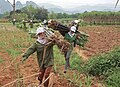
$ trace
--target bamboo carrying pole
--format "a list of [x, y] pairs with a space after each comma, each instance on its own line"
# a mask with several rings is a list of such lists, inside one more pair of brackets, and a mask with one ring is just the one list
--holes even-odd
[[46, 50], [48, 46], [47, 45], [44, 47], [43, 58], [41, 66], [42, 67], [44, 62], [46, 51]]

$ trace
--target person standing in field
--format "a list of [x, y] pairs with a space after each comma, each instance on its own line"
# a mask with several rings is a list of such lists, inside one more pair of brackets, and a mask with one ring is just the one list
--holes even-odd
[[65, 38], [64, 36], [65, 40], [67, 40], [70, 44], [70, 48], [65, 54], [65, 59], [66, 63], [64, 69], [64, 73], [66, 73], [68, 67], [70, 67], [70, 57], [74, 46], [74, 42], [76, 42], [77, 44], [76, 37], [76, 33], [75, 35], [76, 29], [76, 28], [77, 27], [73, 26], [71, 27], [69, 32], [65, 34]]
[[12, 21], [13, 23], [14, 26], [16, 22], [16, 21], [15, 17]]
[[22, 20], [24, 30], [26, 27], [26, 21], [24, 20]]
[[33, 28], [33, 20], [31, 18], [29, 22], [30, 28]]
[[[47, 41], [49, 40], [45, 38], [47, 38], [46, 33], [43, 27], [41, 27], [37, 29], [36, 34], [38, 38], [37, 39], [33, 44], [33, 45], [28, 48], [28, 49], [24, 54], [22, 60], [22, 62], [26, 60], [26, 58], [27, 60], [29, 56], [35, 52], [37, 52], [37, 57], [39, 68], [39, 77], [38, 75], [39, 84], [41, 84], [43, 80], [43, 77], [45, 77], [45, 79], [49, 76], [51, 71], [52, 71], [52, 68], [54, 61], [53, 49], [54, 43], [53, 43], [49, 41]], [[44, 84], [44, 87], [48, 87], [49, 82], [49, 78]]]

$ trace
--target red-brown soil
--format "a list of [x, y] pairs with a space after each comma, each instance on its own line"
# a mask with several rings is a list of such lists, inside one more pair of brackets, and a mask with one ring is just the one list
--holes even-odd
[[[99, 26], [95, 27], [84, 27], [79, 30], [86, 32], [91, 36], [88, 38], [89, 42], [88, 42], [85, 47], [88, 49], [82, 49], [82, 50], [77, 47], [75, 50], [81, 57], [82, 55], [83, 60], [87, 60], [92, 56], [96, 55], [97, 54], [106, 52], [110, 50], [115, 46], [120, 46], [120, 29], [114, 26], [106, 26], [100, 27], [102, 26]], [[36, 73], [38, 72], [38, 69], [37, 60], [34, 59], [33, 56], [29, 56], [32, 57], [28, 59], [24, 64], [20, 64], [19, 67], [20, 68], [16, 70], [14, 65], [10, 65], [12, 66], [2, 71], [1, 70], [5, 67], [9, 66], [9, 65], [11, 61], [11, 57], [3, 48], [1, 52], [0, 50], [0, 58], [1, 58], [6, 62], [0, 63], [0, 87], [1, 87], [8, 83], [14, 81], [18, 76], [22, 77], [21, 76], [25, 77]], [[53, 79], [52, 77], [50, 81], [51, 85], [53, 82], [53, 86], [50, 87], [75, 87], [74, 85], [70, 84], [69, 83], [67, 79], [59, 76], [59, 74], [54, 74]], [[22, 81], [20, 82], [21, 86], [24, 84], [24, 87], [38, 87], [35, 85], [38, 85], [37, 75], [34, 76], [23, 80], [23, 84]], [[90, 87], [101, 87], [103, 86], [98, 86], [98, 84], [94, 79], [93, 82], [93, 86]], [[7, 86], [5, 87], [18, 87], [15, 85], [20, 83], [18, 83], [14, 83]], [[21, 58], [19, 57], [16, 59], [18, 60]], [[21, 72], [19, 73], [15, 74], [17, 73], [15, 72]], [[25, 50], [24, 48], [23, 52]], [[14, 64], [16, 63], [15, 61]], [[70, 72], [69, 74], [71, 74]]]
[[82, 49], [78, 50], [77, 48], [77, 52], [81, 54], [85, 59], [83, 60], [89, 59], [89, 57], [93, 56], [98, 54], [107, 52], [111, 50], [115, 47], [120, 46], [120, 28], [117, 26], [102, 26], [104, 27], [99, 26], [95, 27], [93, 26], [94, 27], [90, 27], [79, 29], [89, 34], [91, 36], [87, 39], [89, 40], [87, 44], [85, 45], [85, 49]]

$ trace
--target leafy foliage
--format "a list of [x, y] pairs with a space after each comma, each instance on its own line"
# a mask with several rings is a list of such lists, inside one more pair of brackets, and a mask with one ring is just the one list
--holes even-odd
[[20, 22], [21, 21], [24, 19], [24, 20], [33, 19], [42, 20], [43, 22], [44, 19], [48, 19], [48, 13], [47, 9], [35, 7], [31, 6], [33, 5], [28, 5], [28, 6], [21, 8], [23, 9], [17, 10], [15, 11], [15, 15], [14, 15], [12, 10], [10, 13], [10, 17], [11, 19], [16, 18], [16, 20]]
[[[77, 35], [80, 37], [75, 40], [77, 40], [77, 45], [81, 46], [79, 47], [84, 47], [84, 46], [88, 40], [89, 35], [85, 34], [87, 33], [81, 32], [77, 34]], [[79, 35], [80, 33], [80, 36]]]
[[36, 11], [37, 11], [36, 14], [34, 14], [35, 19], [39, 19], [43, 21], [44, 19], [48, 19], [48, 13], [47, 9], [41, 8], [37, 8]]
[[70, 60], [71, 62], [71, 69], [76, 69], [74, 70], [82, 71], [82, 67], [83, 63], [82, 59], [79, 57], [80, 56], [76, 54], [78, 53], [73, 53]]
[[84, 69], [85, 67], [85, 72], [86, 72], [92, 75], [97, 76], [102, 76], [107, 77], [113, 73], [119, 66], [120, 68], [120, 55], [119, 51], [120, 53], [120, 48], [119, 48], [117, 49], [116, 49], [106, 54], [99, 55], [94, 57], [95, 58], [92, 58], [85, 64]]
[[119, 67], [116, 71], [115, 69], [115, 72], [109, 76], [108, 76], [106, 80], [107, 86], [108, 87], [119, 87], [120, 85], [120, 69]]
[[36, 9], [31, 5], [29, 5], [21, 9], [22, 12], [27, 14], [28, 16], [28, 18], [32, 18], [35, 13], [36, 13]]
[[95, 76], [103, 77], [103, 79], [105, 82], [107, 86], [105, 87], [119, 87], [120, 85], [120, 47], [118, 48], [117, 48], [110, 52], [109, 53], [96, 56], [95, 57], [90, 59], [91, 60], [87, 62], [84, 67], [85, 68], [84, 71], [89, 74]]
[[[25, 13], [17, 13], [16, 12], [15, 17], [18, 23], [19, 22], [20, 22], [24, 19], [28, 19], [28, 15]], [[14, 15], [11, 15], [11, 19], [12, 18], [11, 20], [14, 18]]]

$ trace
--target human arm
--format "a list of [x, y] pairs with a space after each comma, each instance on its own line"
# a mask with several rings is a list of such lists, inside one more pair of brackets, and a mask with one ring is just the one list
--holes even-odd
[[36, 43], [33, 44], [33, 45], [29, 47], [25, 53], [24, 53], [22, 57], [22, 61], [24, 61], [32, 54], [36, 51]]
[[75, 34], [72, 38], [68, 33], [66, 33], [64, 39], [65, 37], [65, 41], [66, 40], [70, 43], [74, 42], [76, 38], [76, 36]]

